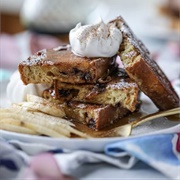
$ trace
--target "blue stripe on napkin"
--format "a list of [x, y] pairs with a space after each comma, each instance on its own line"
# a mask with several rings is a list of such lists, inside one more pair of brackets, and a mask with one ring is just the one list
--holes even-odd
[[178, 134], [161, 134], [157, 135], [156, 133], [156, 135], [142, 136], [143, 137], [132, 138], [124, 140], [111, 144], [107, 145], [105, 148], [105, 154], [113, 156], [118, 157], [118, 154], [122, 153], [124, 151], [144, 162], [155, 168], [170, 177], [179, 177], [180, 173], [178, 173], [178, 168], [180, 171], [180, 153], [178, 150], [180, 135]]

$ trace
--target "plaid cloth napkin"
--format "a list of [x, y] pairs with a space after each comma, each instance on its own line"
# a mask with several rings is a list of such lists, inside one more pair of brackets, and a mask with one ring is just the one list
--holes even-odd
[[111, 144], [107, 144], [104, 148], [104, 152], [100, 153], [87, 151], [83, 150], [72, 151], [64, 149], [57, 149], [56, 147], [50, 146], [43, 144], [28, 143], [22, 142], [15, 140], [5, 141], [1, 138], [0, 145], [0, 174], [1, 178], [12, 178], [16, 177], [20, 179], [26, 179], [33, 178], [33, 180], [44, 178], [49, 179], [73, 179], [73, 173], [78, 167], [82, 167], [86, 163], [97, 163], [104, 162], [115, 166], [121, 168], [125, 169], [129, 169], [136, 165], [137, 160], [141, 160], [162, 173], [168, 177], [172, 179], [180, 179], [180, 125], [178, 125], [173, 127], [159, 132], [155, 134], [154, 133], [144, 136], [132, 137], [125, 139], [121, 139], [117, 142]]

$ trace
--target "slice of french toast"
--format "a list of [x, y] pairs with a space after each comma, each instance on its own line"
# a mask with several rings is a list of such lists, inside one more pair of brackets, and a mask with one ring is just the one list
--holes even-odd
[[177, 94], [173, 88], [170, 82], [164, 73], [158, 65], [150, 56], [150, 54], [148, 50], [145, 46], [134, 34], [123, 18], [119, 16], [119, 17], [108, 23], [112, 23], [122, 32], [123, 36], [123, 40], [118, 53], [121, 59], [126, 71], [130, 78], [134, 80], [138, 85], [141, 91], [145, 93], [154, 103], [160, 110], [164, 110], [174, 108], [179, 106], [179, 98]]
[[110, 78], [109, 74], [117, 68], [116, 57], [104, 58], [92, 58], [80, 57], [73, 54], [70, 50], [69, 46], [62, 46], [47, 50], [42, 50], [31, 56], [26, 60], [20, 63], [18, 67], [21, 77], [22, 81], [26, 84], [33, 83], [41, 83], [52, 84], [55, 79], [63, 82], [75, 84], [84, 83], [94, 83], [109, 80]]
[[118, 105], [117, 106], [107, 105], [98, 105], [85, 103], [73, 102], [67, 102], [69, 103], [65, 103], [61, 104], [61, 107], [63, 107], [65, 113], [67, 118], [70, 119], [77, 120], [82, 123], [87, 125], [89, 127], [96, 130], [99, 130], [109, 126], [114, 123], [120, 120], [130, 112], [129, 110]]
[[121, 104], [122, 107], [126, 108], [132, 112], [135, 111], [137, 102], [138, 100], [139, 89], [136, 83], [129, 78], [128, 76], [124, 76], [125, 72], [121, 73], [120, 74], [120, 71], [118, 76], [114, 76], [112, 80], [110, 82], [102, 84], [97, 83], [95, 84], [71, 84], [55, 81], [53, 86], [51, 88], [44, 90], [42, 96], [47, 99], [52, 99], [50, 100], [59, 103], [61, 103], [69, 101], [75, 101], [89, 103], [95, 104], [110, 105], [114, 106], [117, 104]]

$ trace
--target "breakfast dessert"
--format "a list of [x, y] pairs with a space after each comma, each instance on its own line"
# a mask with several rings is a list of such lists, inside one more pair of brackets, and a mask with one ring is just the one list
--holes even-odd
[[42, 97], [54, 102], [61, 103], [69, 101], [77, 101], [82, 103], [86, 103], [107, 105], [111, 105], [115, 106], [120, 103], [122, 107], [126, 108], [132, 112], [136, 110], [136, 106], [138, 101], [138, 96], [139, 90], [137, 84], [132, 81], [123, 71], [123, 73], [119, 72], [119, 75], [114, 76], [111, 81], [106, 83], [86, 84], [70, 84], [57, 81], [54, 82], [53, 86], [43, 91]]
[[43, 91], [42, 97], [58, 104], [65, 113], [66, 117], [65, 118], [77, 120], [86, 124], [90, 127], [97, 130], [104, 128], [117, 121], [129, 113], [135, 111], [139, 103], [138, 99], [139, 91], [137, 84], [132, 81], [127, 75], [123, 69], [118, 69], [118, 65], [116, 62], [117, 52], [122, 41], [122, 34], [115, 26], [107, 25], [102, 22], [98, 24], [90, 26], [81, 26], [79, 23], [70, 33], [70, 42], [71, 46], [62, 46], [48, 50], [42, 50], [31, 56], [25, 61], [19, 64], [19, 71], [21, 75], [21, 78], [24, 84], [35, 83], [45, 83], [51, 85], [51, 87]]
[[[15, 104], [9, 109], [1, 110], [3, 119], [1, 120], [2, 128], [8, 130], [24, 132], [31, 134], [41, 134], [56, 137], [69, 137], [73, 134], [79, 137], [88, 138], [89, 134], [84, 133], [82, 129], [90, 129], [93, 135], [96, 132], [103, 132], [103, 137], [119, 136], [118, 127], [107, 130], [110, 125], [115, 123], [121, 121], [123, 117], [127, 116], [133, 112], [137, 111], [140, 103], [139, 98], [139, 90], [145, 93], [154, 103], [160, 110], [164, 110], [174, 108], [179, 106], [179, 99], [170, 82], [157, 64], [150, 57], [150, 53], [143, 43], [137, 39], [122, 17], [119, 17], [106, 24], [102, 20], [99, 24], [82, 26], [79, 24], [70, 31], [69, 37], [70, 45], [62, 46], [48, 50], [42, 50], [31, 56], [27, 60], [20, 63], [18, 68], [22, 80], [25, 85], [42, 85], [44, 89], [38, 87], [41, 91], [35, 92], [39, 96], [27, 95], [27, 101]], [[125, 69], [118, 67], [117, 57], [120, 57]], [[131, 131], [131, 126], [128, 126], [128, 136]], [[78, 127], [83, 127], [79, 132]], [[12, 88], [8, 88], [10, 93]]]
[[55, 79], [63, 82], [75, 84], [80, 83], [94, 83], [104, 81], [106, 81], [106, 79], [110, 79], [110, 73], [116, 69], [117, 69], [117, 65], [115, 61], [117, 59], [114, 57], [110, 57], [104, 58], [100, 57], [96, 58], [91, 58], [79, 57], [72, 53], [69, 46], [62, 46], [47, 50], [42, 50], [31, 56], [26, 60], [20, 63], [18, 68], [21, 75], [21, 78], [25, 85], [26, 84], [33, 83], [37, 83], [52, 84]]
[[[93, 129], [98, 130], [105, 128], [117, 121], [131, 112], [135, 111], [139, 103], [138, 97], [139, 91], [137, 84], [132, 81], [123, 70], [118, 72], [116, 64], [113, 65], [115, 70], [112, 74], [109, 80], [96, 83], [85, 83], [81, 84], [77, 83], [67, 83], [59, 79], [54, 76], [50, 88], [44, 90], [41, 96], [51, 102], [54, 102], [58, 104], [60, 111], [61, 109], [60, 117], [67, 119], [77, 120], [82, 123]], [[42, 83], [41, 80], [35, 83]], [[61, 58], [60, 53], [59, 56]], [[76, 76], [73, 77], [76, 78]]]
[[121, 31], [123, 35], [123, 40], [120, 46], [118, 53], [121, 59], [126, 71], [130, 78], [134, 80], [138, 85], [141, 91], [145, 93], [154, 103], [160, 110], [164, 110], [174, 108], [179, 106], [179, 98], [166, 76], [161, 69], [153, 59], [151, 59], [150, 54], [146, 47], [145, 46], [140, 40], [136, 38], [132, 31], [122, 17], [119, 17], [114, 20], [109, 23], [111, 23], [115, 25]]

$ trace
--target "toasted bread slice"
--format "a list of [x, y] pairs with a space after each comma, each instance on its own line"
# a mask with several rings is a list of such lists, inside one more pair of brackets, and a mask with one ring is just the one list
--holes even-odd
[[52, 84], [54, 79], [56, 79], [62, 82], [70, 83], [74, 84], [83, 83], [94, 83], [99, 82], [105, 80], [109, 76], [110, 72], [116, 69], [116, 57], [106, 58], [89, 58], [79, 57], [73, 54], [67, 46], [60, 46], [60, 47], [48, 50], [42, 50], [31, 56], [26, 60], [20, 63], [18, 67], [21, 77], [22, 81], [26, 84], [33, 83], [41, 83]]
[[123, 34], [123, 41], [121, 45], [120, 46], [119, 53], [118, 53], [121, 59], [126, 71], [130, 78], [134, 80], [138, 85], [140, 89], [141, 90], [151, 99], [160, 110], [164, 110], [174, 108], [179, 106], [179, 98], [168, 79], [161, 69], [153, 59], [151, 59], [150, 54], [148, 50], [145, 46], [140, 40], [136, 38], [132, 31], [122, 17], [118, 17], [118, 18], [110, 22], [110, 23], [114, 23], [121, 31]]
[[67, 117], [69, 119], [77, 120], [91, 128], [97, 130], [99, 130], [109, 126], [110, 125], [120, 120], [129, 113], [129, 112], [130, 111], [125, 108], [119, 106], [105, 105], [94, 105], [85, 103], [73, 102], [68, 102], [70, 103], [65, 104], [67, 103], [62, 104], [62, 106]]
[[42, 95], [44, 98], [53, 100], [55, 102], [61, 103], [69, 101], [76, 101], [88, 103], [107, 105], [111, 105], [115, 106], [117, 104], [121, 104], [121, 106], [128, 109], [132, 112], [136, 109], [136, 105], [138, 100], [138, 96], [139, 90], [137, 84], [132, 81], [129, 77], [119, 76], [115, 76], [110, 82], [103, 84], [81, 84], [79, 85], [63, 83], [59, 82], [55, 82], [54, 86], [48, 89], [44, 90], [43, 95]]

